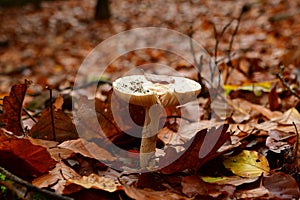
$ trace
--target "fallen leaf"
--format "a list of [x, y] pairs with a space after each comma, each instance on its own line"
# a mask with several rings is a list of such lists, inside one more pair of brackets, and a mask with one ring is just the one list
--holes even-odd
[[273, 81], [268, 81], [252, 83], [245, 83], [241, 85], [224, 85], [224, 88], [227, 95], [232, 91], [237, 90], [242, 90], [251, 91], [258, 95], [263, 91], [264, 92], [270, 92], [271, 88], [274, 83], [278, 82], [278, 80], [271, 80]]
[[[221, 154], [221, 152], [217, 152], [220, 147], [228, 140], [230, 136], [227, 131], [228, 127], [228, 123], [217, 128], [212, 128], [209, 130], [205, 129], [198, 132], [196, 135], [182, 146], [186, 149], [182, 152], [177, 152], [174, 147], [169, 147], [165, 149], [166, 155], [159, 159], [159, 166], [164, 166], [160, 171], [165, 174], [169, 174], [173, 173], [180, 172], [186, 169], [192, 169], [196, 170], [205, 163], [210, 160]], [[171, 164], [167, 164], [174, 160]], [[174, 158], [179, 158], [175, 160]]]
[[23, 125], [21, 119], [22, 113], [23, 103], [27, 88], [30, 83], [30, 82], [25, 80], [25, 83], [12, 86], [9, 96], [4, 97], [3, 102], [3, 111], [2, 115], [0, 112], [0, 122], [2, 122], [5, 126], [5, 130], [9, 131], [18, 136], [20, 136], [24, 135], [24, 130]]
[[280, 107], [281, 106], [279, 100], [280, 100], [276, 89], [277, 88], [277, 84], [274, 84], [272, 87], [268, 97], [269, 97], [268, 102], [269, 102], [269, 106], [271, 111], [278, 110]]
[[283, 125], [292, 125], [293, 123], [298, 124], [300, 124], [300, 115], [297, 109], [293, 107], [294, 108], [291, 108], [285, 112], [284, 112], [282, 116], [272, 118], [271, 121], [276, 122]]
[[178, 200], [178, 199], [183, 200], [191, 200], [194, 198], [189, 198], [172, 191], [168, 190], [162, 191], [155, 191], [151, 189], [139, 189], [135, 188], [132, 186], [128, 186], [124, 185], [123, 187], [125, 192], [129, 197], [134, 199], [137, 200]]
[[78, 179], [71, 178], [67, 180], [66, 186], [67, 185], [74, 184], [79, 185], [87, 189], [89, 189], [91, 188], [104, 190], [109, 192], [113, 192], [117, 191], [120, 186], [121, 188], [121, 184], [115, 179], [110, 178], [106, 177], [102, 177], [96, 174], [91, 174], [88, 176], [83, 176]]
[[202, 176], [201, 179], [205, 182], [209, 183], [213, 183], [221, 185], [229, 184], [230, 185], [239, 186], [243, 184], [255, 182], [259, 177], [248, 178], [244, 178], [239, 176], [221, 177], [210, 177]]
[[260, 198], [266, 195], [269, 195], [269, 190], [262, 186], [254, 189], [246, 190], [239, 190], [235, 192], [234, 196], [238, 199], [253, 199]]
[[[72, 121], [70, 117], [65, 114], [62, 110], [53, 110], [55, 132], [56, 140], [60, 142], [67, 140], [73, 139], [77, 139], [78, 135], [75, 126]], [[42, 139], [53, 140], [53, 133], [52, 126], [51, 113], [50, 108], [48, 108], [43, 111], [39, 120], [32, 128], [28, 134], [34, 138], [38, 138]]]
[[270, 130], [268, 132], [269, 135], [266, 140], [266, 145], [269, 149], [270, 150], [276, 153], [279, 153], [283, 150], [290, 148], [292, 145], [288, 143], [287, 139], [292, 138], [290, 137], [295, 137], [295, 134], [290, 132], [286, 132], [274, 129]]
[[66, 141], [57, 146], [58, 147], [71, 150], [72, 151], [80, 154], [87, 157], [92, 158], [99, 160], [115, 161], [116, 159], [112, 154], [105, 149], [92, 142], [88, 142], [82, 139], [78, 139], [76, 140], [72, 140]]
[[60, 162], [56, 164], [55, 168], [53, 169], [47, 174], [41, 176], [32, 181], [32, 184], [40, 188], [49, 187], [55, 190], [55, 192], [59, 194], [63, 194], [63, 191], [65, 187], [67, 178], [68, 179], [75, 178], [80, 178], [80, 175], [76, 173], [73, 169], [69, 167], [61, 161]]
[[8, 170], [17, 175], [21, 177], [31, 178], [43, 174], [47, 172], [54, 167], [56, 163], [50, 156], [46, 149], [46, 148], [40, 146], [34, 145], [27, 139], [8, 138], [4, 137], [0, 137], [0, 165], [4, 167]]
[[183, 177], [181, 182], [182, 188], [182, 192], [188, 196], [189, 197], [194, 197], [198, 195], [205, 196], [210, 196], [216, 198], [221, 196], [222, 194], [222, 198], [229, 197], [231, 197], [236, 189], [235, 186], [227, 184], [221, 185], [209, 183], [204, 182], [199, 176], [193, 175], [191, 176]]
[[241, 153], [235, 156], [232, 156], [228, 158], [223, 161], [224, 166], [232, 171], [233, 173], [242, 177], [249, 177], [249, 178], [253, 177], [257, 177], [264, 173], [265, 174], [269, 173], [270, 170], [268, 162], [266, 158], [262, 155], [255, 151], [253, 151], [243, 150]]
[[276, 172], [278, 173], [272, 174], [273, 175], [263, 177], [263, 183], [264, 187], [268, 189], [270, 193], [277, 197], [281, 199], [299, 199], [300, 197], [300, 192], [299, 187], [297, 183], [293, 177], [287, 174], [280, 172]]
[[64, 102], [64, 98], [60, 95], [55, 101], [53, 104], [53, 105], [56, 111], [57, 110], [62, 110], [62, 106]]

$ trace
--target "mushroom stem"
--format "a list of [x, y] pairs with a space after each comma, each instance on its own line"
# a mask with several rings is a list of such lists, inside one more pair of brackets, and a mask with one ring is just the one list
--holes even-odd
[[145, 110], [145, 118], [144, 125], [142, 133], [142, 137], [140, 149], [140, 167], [143, 168], [153, 168], [154, 166], [154, 160], [157, 137], [157, 133], [159, 128], [159, 117], [161, 109], [161, 105], [156, 104], [151, 107], [146, 107]]

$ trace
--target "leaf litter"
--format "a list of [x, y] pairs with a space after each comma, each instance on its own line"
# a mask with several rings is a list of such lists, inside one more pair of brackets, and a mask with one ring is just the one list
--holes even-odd
[[[299, 19], [286, 13], [297, 12], [294, 1], [265, 2], [249, 1], [251, 9], [243, 15], [238, 33], [233, 44], [234, 54], [229, 62], [225, 62], [228, 49], [228, 43], [235, 27], [231, 25], [219, 41], [219, 47], [215, 55], [221, 60], [218, 64], [224, 78], [229, 71], [225, 86], [226, 98], [231, 114], [227, 116], [225, 126], [221, 116], [207, 120], [204, 103], [198, 102], [204, 109], [196, 115], [205, 120], [197, 123], [181, 118], [180, 108], [167, 108], [167, 115], [161, 118], [167, 122], [159, 133], [158, 164], [164, 166], [160, 171], [150, 173], [146, 175], [132, 174], [129, 169], [122, 173], [112, 173], [109, 167], [98, 161], [132, 162], [120, 159], [106, 150], [110, 145], [102, 138], [107, 138], [115, 144], [129, 151], [138, 153], [139, 143], [135, 138], [128, 136], [125, 132], [134, 128], [126, 118], [126, 111], [130, 110], [130, 115], [137, 124], [143, 124], [143, 109], [134, 106], [124, 107], [124, 103], [115, 98], [106, 89], [100, 90], [95, 106], [98, 120], [84, 118], [76, 128], [71, 114], [68, 109], [73, 106], [84, 116], [94, 107], [88, 99], [79, 99], [71, 104], [63, 94], [69, 93], [77, 70], [84, 57], [100, 42], [112, 35], [134, 27], [161, 26], [189, 34], [191, 21], [194, 40], [201, 38], [204, 46], [210, 54], [214, 55], [215, 39], [212, 29], [219, 31], [232, 19], [236, 20], [237, 12], [245, 6], [242, 2], [189, 1], [157, 1], [156, 3], [128, 1], [111, 1], [112, 17], [109, 22], [99, 22], [91, 20], [94, 4], [90, 0], [78, 1], [64, 1], [42, 2], [42, 10], [36, 10], [28, 6], [23, 9], [13, 8], [0, 10], [1, 21], [0, 44], [8, 44], [0, 47], [0, 96], [5, 98], [1, 101], [0, 126], [0, 142], [1, 166], [38, 187], [51, 189], [60, 194], [70, 195], [84, 192], [80, 199], [88, 198], [88, 193], [94, 194], [94, 189], [118, 195], [120, 199], [130, 198], [137, 199], [205, 199], [213, 198], [224, 199], [228, 198], [247, 199], [263, 198], [268, 199], [299, 199], [299, 158], [300, 154], [299, 139], [299, 100], [292, 92], [299, 93], [299, 81], [297, 76], [299, 63], [299, 48], [296, 47], [299, 42]], [[136, 66], [157, 61], [161, 61], [188, 76], [196, 79], [195, 73], [191, 72], [192, 65], [160, 51], [140, 50], [125, 55], [113, 62], [108, 68], [106, 75], [108, 80], [114, 80], [129, 66]], [[31, 127], [23, 127], [24, 121], [29, 118], [24, 109], [42, 95], [44, 86], [53, 86], [53, 91], [62, 95], [58, 96], [54, 104], [42, 102], [29, 113], [37, 122]], [[86, 131], [87, 141], [78, 139], [77, 129]], [[119, 118], [113, 118], [111, 104], [119, 111]], [[179, 155], [178, 159], [166, 167], [163, 163]], [[276, 67], [283, 63], [285, 68], [282, 73]], [[181, 129], [176, 128], [181, 120], [186, 125]], [[192, 120], [195, 114], [191, 109], [188, 114]], [[54, 127], [57, 141], [52, 141]], [[28, 82], [23, 83], [25, 78], [33, 83], [29, 88]], [[87, 152], [86, 145], [90, 147], [94, 152]], [[208, 169], [217, 162], [214, 171]], [[166, 73], [156, 68], [155, 73]], [[284, 76], [285, 83], [280, 80], [280, 75]], [[216, 134], [220, 134], [219, 140], [215, 141]], [[81, 107], [76, 108], [78, 101]], [[121, 125], [122, 131], [116, 124]], [[100, 122], [101, 130], [97, 126]], [[58, 12], [56, 6], [61, 8]]]

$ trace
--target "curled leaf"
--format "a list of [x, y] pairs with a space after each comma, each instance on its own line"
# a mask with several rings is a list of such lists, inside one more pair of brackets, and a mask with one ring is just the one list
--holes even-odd
[[22, 107], [27, 88], [30, 83], [31, 82], [25, 81], [25, 83], [12, 86], [9, 96], [5, 96], [3, 100], [3, 112], [0, 116], [0, 122], [4, 124], [6, 130], [9, 131], [18, 136], [22, 136], [24, 134], [24, 130], [23, 125], [21, 119], [22, 111]]

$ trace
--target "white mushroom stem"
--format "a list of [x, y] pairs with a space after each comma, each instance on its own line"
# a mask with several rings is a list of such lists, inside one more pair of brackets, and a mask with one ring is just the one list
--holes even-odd
[[160, 116], [159, 118], [159, 116], [162, 108], [160, 104], [156, 104], [148, 108], [147, 106], [145, 109], [145, 118], [144, 125], [142, 133], [142, 137], [140, 149], [140, 167], [143, 168], [153, 168], [154, 166], [155, 151], [156, 147], [157, 135], [159, 127]]

